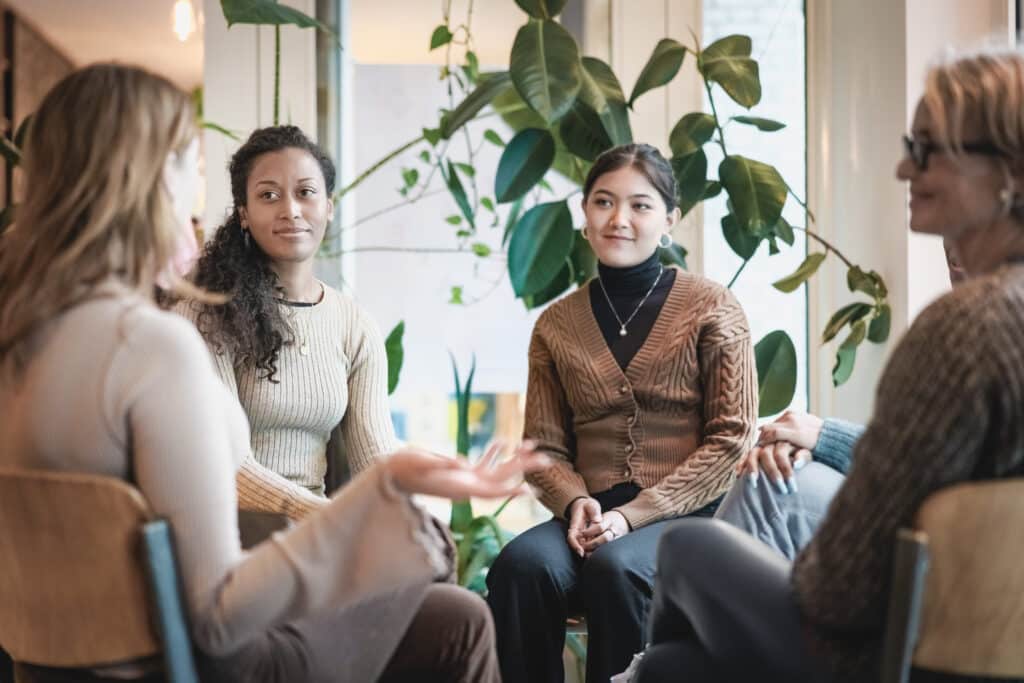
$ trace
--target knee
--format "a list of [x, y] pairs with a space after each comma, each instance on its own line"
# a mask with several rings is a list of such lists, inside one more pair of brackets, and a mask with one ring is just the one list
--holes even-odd
[[609, 591], [620, 592], [633, 584], [632, 577], [636, 574], [631, 564], [629, 554], [622, 552], [613, 542], [599, 547], [585, 562], [582, 572], [582, 586], [585, 596], [606, 595]]
[[443, 600], [446, 612], [457, 626], [457, 630], [464, 634], [466, 641], [475, 643], [482, 642], [489, 644], [494, 642], [494, 626], [490, 610], [484, 599], [477, 594], [459, 587], [446, 584], [437, 586], [444, 594]]
[[535, 583], [547, 574], [547, 567], [548, 561], [539, 547], [527, 539], [520, 537], [514, 539], [505, 546], [494, 561], [486, 576], [486, 582], [489, 589], [514, 584], [531, 584]]
[[715, 519], [682, 519], [667, 527], [659, 539], [657, 555], [657, 572], [661, 582], [680, 580], [684, 581], [715, 574], [714, 564], [717, 560], [715, 548], [721, 541], [721, 536], [732, 532], [743, 533], [723, 521]]

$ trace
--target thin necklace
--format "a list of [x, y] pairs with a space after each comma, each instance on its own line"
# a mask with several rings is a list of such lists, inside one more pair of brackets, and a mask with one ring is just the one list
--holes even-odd
[[598, 282], [613, 315], [620, 326], [619, 335], [624, 338], [627, 334], [627, 326], [637, 314], [652, 292], [658, 283], [664, 271], [664, 266], [659, 264], [659, 273], [650, 287], [630, 316], [624, 321], [621, 319], [616, 311], [599, 275], [597, 277]]

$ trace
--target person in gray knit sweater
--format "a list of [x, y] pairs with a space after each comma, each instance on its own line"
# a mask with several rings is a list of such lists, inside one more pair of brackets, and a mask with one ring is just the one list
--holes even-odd
[[[648, 648], [636, 676], [640, 683], [685, 679], [690, 683], [705, 681], [866, 681], [878, 678], [896, 530], [911, 523], [920, 504], [935, 491], [958, 482], [1024, 476], [1024, 194], [1024, 55], [1007, 49], [952, 58], [931, 68], [896, 175], [910, 184], [910, 226], [913, 231], [942, 235], [953, 243], [971, 279], [924, 309], [896, 347], [879, 383], [873, 416], [854, 448], [851, 468], [810, 543], [790, 562], [768, 546], [722, 520], [682, 520], [664, 533], [659, 550], [658, 580]], [[678, 562], [681, 547], [686, 549], [686, 562]]]

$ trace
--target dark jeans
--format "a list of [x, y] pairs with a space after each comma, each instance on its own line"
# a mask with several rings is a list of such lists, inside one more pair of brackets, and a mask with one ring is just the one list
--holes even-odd
[[[566, 543], [567, 522], [554, 518], [521, 534], [504, 548], [487, 574], [488, 602], [494, 615], [502, 677], [505, 683], [562, 683], [564, 676], [562, 657], [567, 617], [578, 613], [586, 616], [588, 632], [587, 683], [606, 683], [611, 676], [626, 669], [633, 655], [644, 648], [644, 627], [652, 593], [657, 541], [668, 520], [645, 526], [600, 547], [587, 560], [574, 555]], [[634, 484], [622, 484], [593, 496], [605, 511], [632, 500], [642, 489]], [[718, 501], [693, 514], [712, 516]]]

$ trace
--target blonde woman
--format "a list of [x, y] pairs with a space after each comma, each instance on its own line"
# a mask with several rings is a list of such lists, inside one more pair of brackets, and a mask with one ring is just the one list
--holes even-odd
[[197, 131], [189, 98], [163, 78], [126, 66], [95, 65], [69, 75], [47, 95], [35, 116], [25, 147], [25, 197], [17, 224], [4, 236], [0, 253], [0, 466], [96, 473], [129, 481], [139, 488], [154, 512], [172, 522], [195, 644], [203, 653], [204, 680], [254, 681], [499, 680], [492, 627], [484, 602], [466, 590], [430, 582], [448, 569], [441, 539], [409, 495], [418, 492], [458, 498], [474, 495], [503, 496], [518, 490], [517, 475], [542, 463], [526, 449], [494, 469], [468, 467], [461, 462], [408, 448], [365, 470], [340, 494], [296, 527], [245, 553], [239, 548], [234, 471], [249, 455], [249, 432], [244, 413], [215, 373], [206, 345], [190, 323], [153, 305], [154, 284], [161, 280], [184, 294], [210, 301], [210, 296], [183, 284], [168, 266], [183, 243], [197, 180]]
[[874, 415], [854, 448], [852, 468], [811, 541], [792, 564], [754, 538], [718, 520], [682, 521], [665, 533], [659, 548], [658, 583], [649, 649], [639, 669], [640, 683], [667, 681], [869, 681], [878, 677], [896, 530], [911, 524], [918, 507], [933, 492], [961, 481], [1024, 476], [1024, 137], [1024, 55], [1008, 50], [959, 57], [931, 68], [896, 174], [910, 189], [910, 229], [943, 236], [951, 243], [969, 279], [921, 313], [892, 354], [878, 388]]

